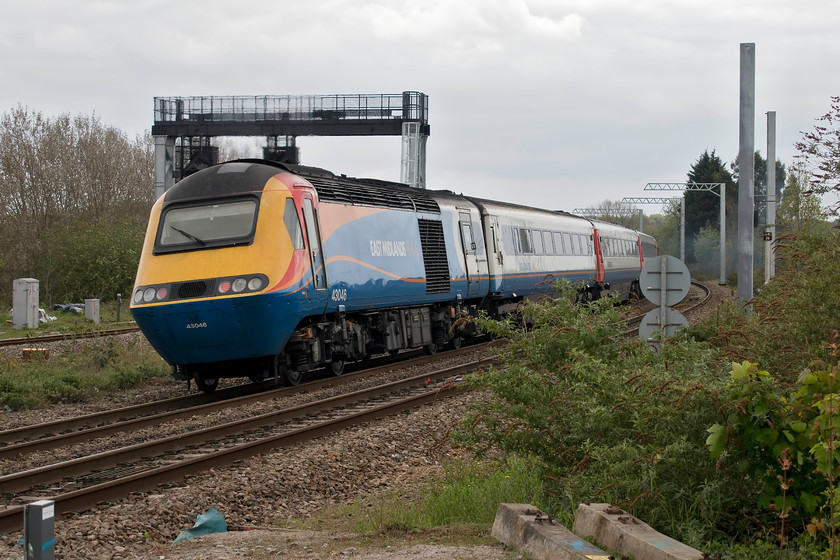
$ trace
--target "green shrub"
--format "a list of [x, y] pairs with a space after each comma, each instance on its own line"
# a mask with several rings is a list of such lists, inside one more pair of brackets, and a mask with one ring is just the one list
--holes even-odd
[[110, 222], [106, 221], [93, 223], [81, 221], [70, 222], [47, 240], [46, 250], [37, 264], [35, 272], [41, 283], [41, 290], [46, 304], [80, 302], [90, 298], [113, 300], [118, 292], [126, 296], [131, 293], [136, 273], [145, 230], [145, 220], [117, 220]]
[[511, 454], [536, 456], [544, 467], [543, 484], [560, 516], [587, 500], [611, 502], [633, 512], [676, 539], [690, 531], [696, 538], [712, 536], [717, 528], [734, 522], [729, 496], [731, 489], [715, 485], [715, 465], [705, 448], [706, 428], [721, 418], [714, 397], [723, 384], [714, 351], [685, 337], [664, 345], [660, 355], [639, 341], [621, 335], [623, 327], [613, 302], [606, 300], [585, 306], [572, 304], [573, 291], [566, 286], [562, 296], [546, 304], [527, 303], [521, 311], [533, 328], [516, 330], [512, 321], [479, 320], [481, 329], [510, 339], [501, 352], [502, 366], [468, 380], [472, 386], [490, 391], [492, 397], [475, 405], [465, 420], [459, 440], [472, 445], [479, 453], [495, 448]]
[[759, 525], [781, 525], [780, 520], [785, 519], [785, 528], [803, 528], [810, 522], [819, 523], [819, 519], [830, 521], [828, 498], [836, 487], [836, 479], [840, 466], [840, 400], [837, 361], [830, 365], [815, 361], [814, 368], [803, 371], [791, 392], [779, 386], [773, 376], [750, 363], [733, 364], [724, 407], [728, 412], [725, 424], [716, 424], [709, 428], [708, 446], [713, 457], [718, 459], [721, 475], [734, 481], [752, 480], [757, 508], [754, 516]]
[[688, 329], [691, 335], [716, 347], [731, 361], [760, 363], [766, 370], [775, 372], [780, 383], [790, 386], [795, 385], [798, 374], [814, 360], [826, 358], [825, 343], [829, 338], [832, 330], [840, 326], [840, 248], [840, 237], [837, 230], [815, 229], [804, 229], [798, 234], [783, 239], [777, 252], [779, 262], [777, 275], [774, 281], [759, 288], [752, 304], [751, 312], [746, 313], [740, 304], [732, 303], [721, 306], [702, 323]]

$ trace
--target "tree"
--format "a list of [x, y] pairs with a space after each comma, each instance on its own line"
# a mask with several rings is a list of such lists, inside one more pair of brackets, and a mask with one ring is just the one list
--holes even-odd
[[823, 225], [819, 198], [813, 194], [810, 194], [811, 188], [808, 172], [798, 166], [794, 166], [788, 176], [788, 182], [777, 213], [777, 223], [781, 233], [798, 233], [804, 230], [810, 230], [817, 224]]
[[[713, 192], [697, 191], [686, 191], [684, 195], [686, 204], [686, 222], [685, 226], [686, 246], [686, 260], [694, 262], [694, 240], [703, 227], [715, 226], [720, 227], [720, 197]], [[732, 175], [726, 168], [725, 164], [713, 150], [711, 154], [706, 150], [691, 167], [687, 175], [688, 182], [697, 183], [724, 183], [726, 187], [726, 198], [727, 232], [738, 232], [735, 228], [737, 221], [737, 192]]]
[[[756, 151], [754, 155], [754, 178], [755, 214], [754, 223], [756, 227], [762, 224], [766, 223], [767, 209], [767, 189], [768, 185], [767, 166], [767, 160], [761, 156], [760, 151]], [[787, 172], [786, 167], [782, 162], [776, 160], [775, 164], [776, 182], [775, 180], [776, 201], [777, 205], [781, 199], [785, 184]], [[733, 173], [733, 180], [737, 183], [739, 179], [739, 156], [732, 165]]]
[[681, 204], [677, 201], [672, 201], [667, 204], [662, 213], [648, 216], [646, 220], [646, 227], [645, 232], [653, 236], [657, 241], [659, 253], [665, 255], [680, 256], [680, 224]]
[[53, 117], [19, 106], [0, 116], [0, 245], [2, 252], [0, 274], [0, 299], [8, 299], [13, 278], [35, 275], [39, 260], [50, 252], [50, 243], [77, 222], [94, 226], [107, 222], [121, 222], [130, 228], [142, 227], [152, 203], [153, 191], [153, 144], [148, 134], [132, 141], [118, 128], [102, 123], [98, 117], [66, 114]]
[[604, 200], [595, 209], [596, 219], [620, 225], [637, 230], [639, 226], [638, 215], [638, 210], [634, 205], [621, 201], [616, 201]]
[[[815, 125], [813, 131], [803, 132], [803, 139], [794, 145], [799, 152], [796, 157], [802, 169], [809, 174], [810, 181], [809, 188], [802, 192], [808, 194], [812, 193], [820, 195], [832, 192], [836, 193], [840, 192], [840, 96], [831, 96], [831, 110], [817, 119], [821, 124]], [[832, 215], [837, 216], [840, 211], [840, 203], [835, 203], [829, 210]]]

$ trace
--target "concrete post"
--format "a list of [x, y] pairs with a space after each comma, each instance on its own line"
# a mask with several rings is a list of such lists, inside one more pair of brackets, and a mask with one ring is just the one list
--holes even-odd
[[765, 242], [765, 284], [775, 275], [775, 254], [773, 248], [776, 236], [775, 228], [776, 214], [776, 167], [775, 163], [776, 141], [776, 111], [769, 111], [767, 115], [767, 169], [766, 228], [769, 238]]
[[685, 250], [685, 210], [686, 206], [685, 195], [681, 199], [681, 210], [680, 233], [680, 250], [681, 260], [684, 264], [686, 259]]
[[753, 263], [754, 225], [754, 140], [755, 114], [755, 43], [740, 43], [740, 115], [739, 138], [739, 169], [738, 272], [737, 296], [747, 303], [753, 296]]
[[720, 258], [720, 272], [719, 285], [726, 285], [726, 219], [726, 183], [720, 183]]
[[154, 178], [155, 200], [159, 199], [165, 192], [174, 185], [175, 138], [166, 136], [154, 136], [155, 151], [154, 158]]

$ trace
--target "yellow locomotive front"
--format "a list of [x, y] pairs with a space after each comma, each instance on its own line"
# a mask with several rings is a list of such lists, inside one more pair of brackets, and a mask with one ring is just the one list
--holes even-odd
[[311, 282], [311, 269], [304, 246], [300, 217], [300, 190], [293, 188], [297, 177], [279, 168], [257, 162], [237, 161], [202, 170], [179, 182], [153, 205], [131, 302], [131, 310], [139, 327], [156, 350], [177, 372], [193, 378], [210, 391], [219, 377], [244, 375], [241, 370], [244, 365], [258, 374], [282, 349], [301, 317], [306, 314], [306, 285]]

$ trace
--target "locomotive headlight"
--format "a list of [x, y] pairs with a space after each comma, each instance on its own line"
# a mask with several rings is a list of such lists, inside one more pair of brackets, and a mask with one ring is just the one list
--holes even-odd
[[224, 281], [219, 284], [218, 288], [218, 292], [222, 294], [224, 294], [231, 290], [231, 283], [228, 281]]
[[166, 298], [168, 291], [166, 287], [162, 287], [157, 290], [156, 295], [158, 300], [162, 300]]
[[232, 287], [233, 291], [236, 293], [242, 292], [247, 286], [247, 281], [243, 278], [238, 278], [233, 282]]
[[258, 277], [253, 277], [248, 283], [248, 289], [251, 291], [257, 291], [261, 289], [263, 285], [262, 279]]
[[150, 287], [145, 289], [143, 293], [143, 298], [144, 302], [150, 302], [154, 299], [156, 291], [154, 288]]
[[133, 296], [133, 303], [138, 304], [142, 301], [143, 297], [143, 289], [140, 289], [136, 290]]

